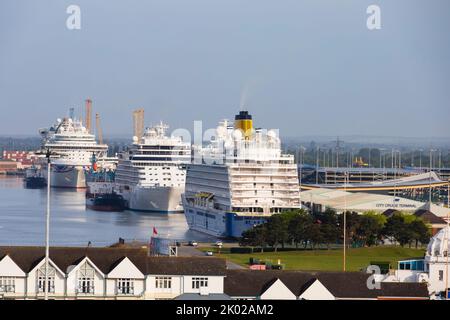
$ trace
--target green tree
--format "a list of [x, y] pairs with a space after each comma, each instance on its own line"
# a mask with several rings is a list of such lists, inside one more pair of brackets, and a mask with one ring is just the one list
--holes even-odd
[[359, 217], [359, 221], [356, 227], [355, 234], [356, 238], [363, 243], [364, 246], [368, 246], [375, 245], [381, 238], [381, 232], [383, 229], [386, 219], [386, 217], [377, 213], [373, 212], [367, 212]]
[[391, 242], [399, 241], [398, 240], [398, 238], [401, 231], [405, 226], [403, 215], [399, 213], [395, 213], [395, 214], [388, 218], [382, 231], [382, 234], [389, 238], [390, 238]]
[[336, 224], [330, 224], [326, 223], [328, 224], [322, 224], [320, 225], [321, 239], [326, 245], [328, 250], [329, 248], [330, 250], [330, 243], [334, 243], [338, 240], [339, 236], [339, 230]]
[[383, 234], [398, 242], [402, 246], [409, 244], [409, 247], [414, 240], [417, 248], [419, 242], [424, 243], [428, 242], [430, 237], [428, 228], [424, 222], [413, 215], [399, 212], [395, 214], [388, 218], [383, 230]]
[[319, 223], [312, 223], [308, 228], [306, 232], [306, 236], [307, 240], [310, 244], [312, 249], [314, 249], [316, 245], [321, 243], [323, 242], [323, 238], [320, 225]]
[[310, 215], [303, 211], [301, 211], [296, 215], [292, 217], [288, 223], [288, 234], [289, 240], [296, 244], [297, 249], [299, 244], [304, 243], [306, 244], [307, 240], [307, 231], [312, 223], [312, 219]]
[[415, 248], [417, 248], [419, 242], [423, 244], [428, 243], [430, 239], [431, 233], [429, 228], [424, 222], [422, 219], [417, 218], [408, 225], [411, 229], [413, 234], [412, 238], [415, 242]]
[[[350, 238], [352, 240], [356, 240], [356, 230], [357, 230], [360, 218], [359, 214], [355, 212], [351, 212], [347, 211], [346, 214], [346, 242], [348, 247]], [[343, 238], [344, 215], [345, 214], [340, 214], [338, 218], [338, 221], [339, 231]]]
[[254, 227], [247, 230], [242, 233], [242, 236], [239, 241], [239, 245], [241, 246], [245, 246], [260, 247], [262, 253], [267, 243], [267, 235], [266, 226], [263, 224]]
[[279, 245], [285, 246], [283, 245], [288, 241], [289, 237], [288, 228], [288, 221], [283, 214], [275, 214], [270, 217], [265, 225], [266, 229], [267, 241], [269, 245], [273, 246], [276, 252]]

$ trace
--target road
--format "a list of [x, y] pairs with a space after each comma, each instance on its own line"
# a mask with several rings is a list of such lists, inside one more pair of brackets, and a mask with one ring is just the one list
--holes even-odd
[[[181, 246], [179, 247], [178, 248], [178, 256], [182, 256], [186, 257], [191, 256], [205, 256], [205, 253], [192, 246]], [[228, 260], [226, 260], [226, 263], [227, 269], [245, 269], [245, 268], [235, 263]], [[216, 255], [216, 257], [221, 257], [217, 255]]]

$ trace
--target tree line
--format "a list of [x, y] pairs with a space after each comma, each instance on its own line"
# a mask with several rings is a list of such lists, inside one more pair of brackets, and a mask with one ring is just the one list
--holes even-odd
[[[329, 249], [334, 244], [343, 244], [343, 239], [344, 214], [337, 214], [334, 210], [328, 209], [324, 212], [310, 214], [302, 209], [273, 215], [265, 223], [253, 227], [244, 232], [239, 242], [241, 246], [250, 246], [262, 248], [271, 247], [276, 251], [279, 247], [283, 248], [287, 245], [292, 245], [298, 248], [302, 247], [305, 249], [309, 247], [313, 249], [319, 246], [325, 246]], [[413, 215], [397, 212], [390, 217], [374, 212], [368, 212], [361, 214], [354, 212], [346, 212], [346, 245], [370, 246], [388, 243], [418, 247], [419, 244], [425, 244], [429, 242], [431, 234], [429, 228], [423, 220]]]

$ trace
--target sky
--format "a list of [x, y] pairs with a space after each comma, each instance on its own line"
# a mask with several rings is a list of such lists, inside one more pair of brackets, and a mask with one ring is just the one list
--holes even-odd
[[[147, 127], [163, 119], [171, 128], [193, 129], [193, 120], [202, 120], [204, 128], [215, 127], [218, 121], [225, 118], [232, 119], [242, 106], [249, 110], [257, 127], [280, 129], [281, 136], [340, 136], [351, 135], [450, 138], [449, 120], [450, 116], [450, 1], [442, 0], [211, 0], [0, 0], [0, 135], [37, 135], [37, 129], [51, 125], [58, 118], [68, 115], [69, 108], [74, 107], [77, 115], [83, 115], [85, 98], [92, 98], [94, 111], [100, 113], [104, 136], [117, 135], [132, 136], [132, 109], [144, 108]], [[81, 30], [70, 30], [66, 27], [67, 7], [73, 4], [81, 8]], [[369, 30], [366, 25], [368, 5], [377, 4], [381, 10], [381, 30]]]

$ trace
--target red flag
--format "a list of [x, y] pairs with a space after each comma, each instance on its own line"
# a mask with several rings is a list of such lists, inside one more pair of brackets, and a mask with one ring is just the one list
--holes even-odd
[[156, 228], [154, 226], [153, 228], [153, 235], [157, 235], [158, 233]]

